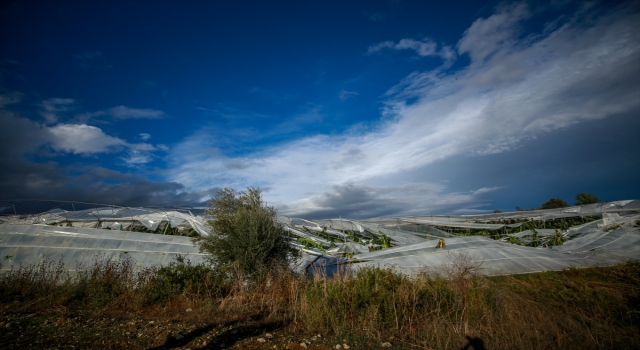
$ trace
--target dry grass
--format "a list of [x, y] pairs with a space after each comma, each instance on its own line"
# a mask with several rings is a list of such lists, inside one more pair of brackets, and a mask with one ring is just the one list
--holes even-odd
[[0, 302], [15, 305], [16, 312], [46, 312], [55, 308], [92, 310], [103, 313], [107, 310], [126, 310], [131, 313], [171, 312], [189, 305], [204, 315], [226, 319], [259, 319], [283, 325], [304, 333], [342, 336], [347, 335], [383, 341], [395, 339], [396, 343], [425, 348], [460, 349], [473, 340], [476, 350], [483, 344], [489, 349], [564, 349], [640, 348], [640, 263], [632, 262], [612, 267], [580, 269], [515, 276], [485, 277], [478, 274], [478, 266], [471, 264], [462, 257], [450, 267], [446, 276], [435, 277], [425, 274], [410, 278], [391, 269], [366, 268], [355, 271], [346, 267], [331, 278], [295, 276], [286, 269], [278, 268], [252, 281], [247, 281], [236, 271], [217, 271], [183, 262], [161, 269], [135, 271], [130, 261], [112, 262], [101, 260], [73, 275], [69, 274], [63, 265], [46, 262], [36, 266], [14, 270], [0, 277]]

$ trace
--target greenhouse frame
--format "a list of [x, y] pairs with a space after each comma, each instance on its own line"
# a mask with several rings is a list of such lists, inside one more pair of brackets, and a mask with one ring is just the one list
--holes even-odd
[[[640, 258], [640, 200], [625, 200], [555, 209], [455, 216], [437, 215], [393, 217], [361, 220], [337, 219], [313, 220], [280, 216], [277, 220], [287, 231], [290, 244], [301, 250], [301, 258], [291, 264], [291, 268], [298, 273], [332, 273], [345, 266], [355, 270], [365, 267], [392, 267], [403, 274], [414, 275], [421, 273], [446, 274], [454, 262], [463, 260], [474, 265], [485, 275], [518, 274], [560, 270], [572, 267], [609, 266]], [[61, 261], [72, 270], [90, 263], [96, 259], [130, 259], [140, 268], [166, 265], [180, 255], [195, 263], [204, 263], [207, 256], [199, 251], [192, 237], [212, 235], [207, 224], [206, 208], [154, 208], [124, 207], [77, 202], [53, 201], [2, 201], [0, 205], [0, 273], [19, 267], [36, 264], [44, 260]]]

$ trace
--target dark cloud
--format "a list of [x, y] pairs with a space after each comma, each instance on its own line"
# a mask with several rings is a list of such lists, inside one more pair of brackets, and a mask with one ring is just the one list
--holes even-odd
[[44, 130], [41, 125], [25, 118], [20, 117], [11, 112], [5, 111], [0, 111], [0, 122], [2, 126], [0, 129], [0, 159], [11, 158], [22, 155], [26, 153], [32, 153], [38, 150], [41, 145], [49, 141], [50, 137], [49, 133]]
[[194, 192], [187, 192], [183, 185], [173, 182], [157, 182], [146, 180], [140, 175], [132, 175], [98, 167], [94, 168], [87, 167], [81, 168], [59, 166], [56, 162], [39, 163], [13, 158], [4, 157], [0, 162], [0, 166], [4, 169], [0, 186], [0, 192], [3, 200], [30, 199], [65, 200], [127, 206], [158, 206], [165, 207], [188, 206], [203, 206], [216, 192], [218, 188]]
[[312, 219], [343, 217], [353, 219], [363, 219], [379, 217], [422, 215], [432, 214], [436, 211], [440, 213], [447, 213], [456, 209], [465, 211], [483, 204], [482, 198], [484, 194], [492, 192], [499, 188], [482, 188], [465, 193], [453, 192], [445, 192], [446, 186], [425, 182], [391, 186], [375, 186], [353, 183], [348, 183], [332, 186], [330, 190], [301, 201], [295, 202], [290, 205], [278, 205], [281, 214], [296, 217]]
[[3, 200], [32, 199], [69, 200], [128, 206], [201, 206], [216, 193], [217, 188], [213, 188], [194, 192], [187, 191], [183, 185], [173, 182], [156, 182], [145, 179], [143, 174], [128, 174], [98, 166], [63, 166], [53, 161], [37, 162], [28, 160], [29, 156], [37, 155], [44, 156], [50, 155], [45, 146], [52, 138], [51, 133], [44, 126], [6, 111], [0, 111], [0, 122], [3, 126], [0, 130], [0, 168], [3, 169], [0, 181], [0, 192]]

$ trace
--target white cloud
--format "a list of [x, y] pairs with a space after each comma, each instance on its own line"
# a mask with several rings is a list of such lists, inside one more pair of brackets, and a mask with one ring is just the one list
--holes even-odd
[[392, 41], [386, 41], [370, 46], [367, 51], [367, 54], [375, 54], [387, 49], [394, 50], [409, 50], [415, 52], [419, 57], [436, 56], [440, 57], [445, 61], [446, 65], [452, 63], [456, 57], [455, 51], [449, 46], [443, 46], [439, 51], [437, 48], [438, 46], [436, 42], [428, 38], [420, 40], [405, 38], [396, 43]]
[[[545, 133], [588, 121], [638, 111], [640, 104], [640, 16], [626, 7], [599, 17], [587, 11], [569, 19], [555, 29], [521, 39], [518, 25], [530, 15], [525, 5], [516, 4], [500, 8], [495, 15], [475, 21], [457, 44], [459, 54], [470, 54], [471, 64], [451, 74], [442, 67], [432, 71], [412, 73], [387, 92], [382, 118], [377, 127], [363, 131], [356, 129], [340, 134], [309, 136], [238, 157], [226, 156], [217, 151], [193, 152], [216, 147], [216, 142], [204, 132], [198, 133], [175, 147], [170, 154], [174, 167], [170, 179], [193, 189], [205, 189], [213, 186], [242, 188], [248, 186], [272, 187], [266, 198], [289, 213], [299, 214], [348, 212], [349, 205], [331, 198], [360, 198], [383, 207], [388, 202], [392, 204], [385, 213], [417, 212], [435, 203], [441, 208], [450, 203], [470, 209], [481, 201], [482, 195], [497, 188], [482, 188], [466, 193], [449, 192], [443, 184], [411, 184], [402, 174], [429, 167], [437, 161], [458, 155], [482, 155], [508, 152]], [[352, 213], [359, 216], [376, 216], [380, 211], [371, 206], [367, 211]], [[416, 49], [415, 43], [405, 42], [404, 47], [424, 53], [431, 52], [428, 46]], [[379, 48], [395, 48], [398, 44], [388, 42]], [[240, 167], [227, 167], [233, 161], [239, 161]]]
[[480, 63], [492, 54], [498, 52], [505, 48], [516, 44], [516, 39], [519, 33], [518, 23], [523, 20], [531, 16], [530, 12], [526, 4], [522, 3], [514, 3], [509, 5], [505, 5], [499, 12], [487, 18], [481, 18], [476, 20], [465, 32], [463, 38], [459, 41], [457, 46], [460, 54], [468, 53], [474, 63]]
[[97, 127], [84, 124], [60, 124], [43, 129], [48, 135], [45, 139], [41, 140], [43, 144], [48, 143], [54, 151], [86, 155], [101, 153], [115, 152], [125, 150], [129, 150], [129, 156], [122, 159], [129, 164], [140, 164], [148, 162], [152, 160], [153, 156], [150, 152], [157, 149], [152, 145], [145, 143], [129, 143], [119, 138], [104, 133], [104, 131]]
[[127, 146], [126, 142], [118, 138], [107, 135], [99, 128], [92, 126], [81, 124], [60, 124], [48, 129], [51, 136], [51, 146], [54, 150], [78, 154], [84, 154], [108, 152], [120, 147]]
[[164, 112], [158, 110], [148, 109], [139, 109], [131, 108], [124, 106], [119, 106], [108, 109], [107, 113], [118, 119], [154, 119], [161, 118], [164, 114]]
[[153, 160], [153, 156], [151, 153], [134, 149], [130, 151], [128, 157], [120, 157], [127, 165], [132, 166], [137, 166], [142, 165], [148, 163]]
[[345, 101], [348, 99], [359, 95], [360, 94], [354, 91], [349, 91], [342, 89], [339, 93], [339, 97], [341, 101]]
[[77, 120], [83, 123], [87, 122], [92, 118], [103, 116], [110, 116], [116, 119], [124, 120], [125, 119], [156, 119], [164, 117], [165, 113], [159, 110], [149, 109], [141, 109], [131, 108], [124, 106], [118, 106], [104, 110], [95, 112], [85, 113], [77, 116]]
[[147, 133], [140, 133], [139, 135], [140, 139], [142, 139], [144, 141], [149, 140], [147, 139], [151, 138], [151, 135]]

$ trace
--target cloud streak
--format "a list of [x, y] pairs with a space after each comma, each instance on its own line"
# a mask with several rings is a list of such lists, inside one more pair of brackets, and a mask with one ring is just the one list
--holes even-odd
[[[267, 197], [287, 213], [298, 215], [334, 214], [341, 210], [361, 217], [405, 213], [437, 203], [443, 208], [448, 203], [471, 207], [478, 206], [487, 190], [480, 188], [468, 193], [449, 193], [444, 184], [422, 184], [421, 190], [402, 190], [416, 185], [403, 180], [403, 173], [425, 168], [438, 161], [458, 155], [477, 156], [509, 152], [545, 133], [566, 128], [580, 123], [631, 113], [640, 107], [640, 83], [629, 76], [640, 76], [640, 16], [625, 6], [603, 15], [582, 11], [568, 18], [555, 29], [521, 38], [519, 25], [531, 17], [531, 12], [524, 3], [501, 7], [491, 16], [476, 20], [455, 45], [458, 55], [468, 55], [471, 63], [459, 71], [448, 72], [446, 66], [430, 71], [412, 73], [387, 92], [381, 119], [376, 126], [365, 132], [354, 129], [340, 135], [313, 135], [238, 157], [226, 156], [220, 152], [193, 154], [193, 149], [202, 149], [216, 144], [202, 133], [178, 145], [170, 155], [175, 169], [169, 179], [195, 190], [214, 186], [226, 187], [262, 186], [272, 188]], [[432, 41], [406, 40], [397, 43], [385, 42], [371, 46], [368, 52], [373, 53], [388, 49], [413, 51], [420, 56], [441, 55]], [[359, 206], [371, 209], [358, 211], [347, 202], [335, 199], [359, 198], [366, 203], [391, 203], [382, 211], [360, 202]], [[246, 166], [230, 168], [224, 164], [237, 160]], [[431, 196], [422, 195], [428, 190]]]
[[445, 65], [449, 66], [456, 58], [456, 52], [449, 46], [442, 46], [438, 51], [438, 46], [436, 42], [429, 38], [425, 38], [421, 40], [417, 40], [409, 38], [405, 38], [400, 40], [396, 43], [392, 41], [386, 41], [370, 46], [367, 51], [367, 55], [378, 54], [385, 50], [406, 51], [412, 51], [420, 57], [426, 57], [433, 56], [442, 58], [445, 62]]
[[59, 118], [59, 114], [63, 112], [69, 112], [75, 110], [75, 100], [71, 98], [51, 98], [43, 101], [40, 105], [42, 109], [40, 113], [43, 118], [49, 123], [56, 123]]
[[81, 114], [76, 117], [76, 120], [85, 123], [94, 118], [98, 117], [107, 116], [117, 120], [136, 119], [157, 119], [162, 118], [166, 115], [163, 111], [151, 109], [140, 109], [127, 107], [121, 105], [105, 110]]

